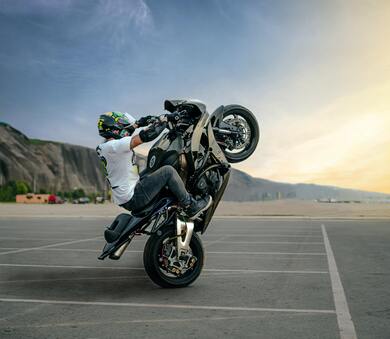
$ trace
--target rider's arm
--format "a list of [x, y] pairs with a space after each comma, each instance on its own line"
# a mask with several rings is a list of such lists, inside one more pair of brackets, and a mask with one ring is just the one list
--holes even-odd
[[130, 144], [130, 149], [133, 149], [143, 143], [143, 141], [141, 139], [139, 135], [136, 135], [132, 137]]
[[152, 125], [146, 129], [141, 130], [139, 134], [132, 137], [132, 139], [130, 143], [130, 149], [133, 149], [139, 145], [145, 142], [149, 142], [157, 138], [165, 128], [166, 127], [166, 123], [157, 123]]

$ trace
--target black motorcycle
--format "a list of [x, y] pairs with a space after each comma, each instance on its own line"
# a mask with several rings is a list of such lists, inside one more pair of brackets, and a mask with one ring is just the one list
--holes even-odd
[[205, 232], [228, 184], [230, 173], [230, 163], [236, 163], [245, 160], [255, 151], [259, 138], [259, 128], [255, 117], [247, 108], [237, 105], [220, 106], [210, 116], [204, 103], [194, 100], [166, 100], [163, 107], [170, 113], [166, 115], [167, 131], [153, 146], [148, 155], [146, 168], [141, 175], [152, 172], [164, 165], [172, 165], [178, 172], [186, 185], [187, 190], [194, 196], [211, 195], [213, 202], [210, 208], [204, 212], [195, 220], [188, 220], [169, 190], [163, 191], [141, 210], [134, 210], [129, 214], [125, 213], [118, 215], [112, 224], [105, 230], [104, 237], [107, 242], [98, 258], [102, 260], [107, 257], [118, 261], [135, 235], [145, 234], [150, 236], [145, 246], [143, 259], [146, 272], [155, 283], [163, 287], [184, 287], [195, 281], [200, 274], [204, 264], [204, 249], [199, 235]]

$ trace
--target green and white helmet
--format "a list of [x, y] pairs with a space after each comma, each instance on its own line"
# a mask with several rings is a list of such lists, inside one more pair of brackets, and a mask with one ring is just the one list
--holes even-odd
[[99, 135], [107, 139], [110, 138], [120, 139], [120, 138], [131, 135], [134, 129], [130, 127], [135, 121], [134, 117], [127, 113], [115, 112], [107, 112], [99, 116], [98, 123], [98, 127]]

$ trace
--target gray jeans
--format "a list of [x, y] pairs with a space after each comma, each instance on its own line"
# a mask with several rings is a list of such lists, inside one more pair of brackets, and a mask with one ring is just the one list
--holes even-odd
[[153, 172], [142, 177], [135, 187], [134, 194], [130, 200], [120, 206], [130, 211], [133, 210], [139, 210], [146, 205], [166, 186], [175, 196], [181, 205], [186, 207], [190, 202], [190, 195], [186, 190], [183, 182], [176, 170], [171, 165], [166, 165]]

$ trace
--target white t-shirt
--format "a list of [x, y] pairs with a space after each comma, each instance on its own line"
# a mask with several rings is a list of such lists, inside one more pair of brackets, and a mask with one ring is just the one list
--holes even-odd
[[108, 141], [99, 145], [96, 150], [105, 167], [106, 175], [112, 189], [113, 202], [118, 205], [124, 204], [130, 200], [134, 193], [134, 189], [139, 179], [138, 168], [133, 162], [134, 153], [130, 148], [131, 136], [127, 137], [124, 137], [120, 139]]

